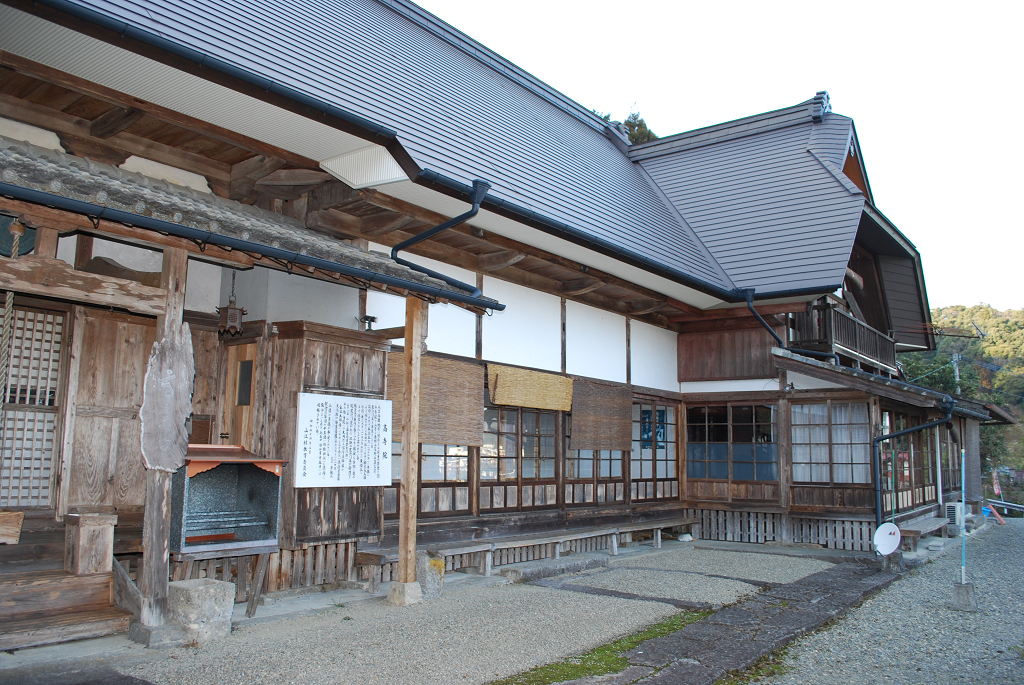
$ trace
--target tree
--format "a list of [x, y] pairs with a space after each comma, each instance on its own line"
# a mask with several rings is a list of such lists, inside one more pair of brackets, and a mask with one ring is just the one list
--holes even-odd
[[644, 119], [640, 116], [639, 112], [632, 111], [623, 124], [629, 133], [629, 139], [632, 144], [639, 144], [659, 139], [657, 135], [649, 129]]

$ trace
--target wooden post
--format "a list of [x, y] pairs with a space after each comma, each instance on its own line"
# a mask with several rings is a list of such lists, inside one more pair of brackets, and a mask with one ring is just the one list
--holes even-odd
[[416, 531], [418, 504], [418, 481], [419, 459], [418, 448], [419, 434], [420, 382], [422, 343], [423, 304], [418, 298], [408, 297], [406, 304], [406, 329], [404, 359], [404, 402], [403, 409], [401, 501], [399, 528], [399, 546], [398, 581], [402, 583], [412, 583], [416, 581]]
[[[159, 626], [166, 622], [169, 568], [170, 500], [171, 472], [147, 468], [142, 548], [144, 561], [139, 577], [139, 588], [142, 594], [142, 604], [139, 621], [145, 626]], [[166, 312], [157, 318], [156, 336], [158, 341], [172, 334], [170, 327], [180, 325], [183, 317], [187, 266], [187, 252], [180, 248], [164, 248], [161, 278], [161, 287], [166, 290]]]
[[34, 249], [34, 254], [45, 257], [54, 258], [56, 257], [58, 238], [58, 230], [46, 227], [36, 227], [36, 237]]

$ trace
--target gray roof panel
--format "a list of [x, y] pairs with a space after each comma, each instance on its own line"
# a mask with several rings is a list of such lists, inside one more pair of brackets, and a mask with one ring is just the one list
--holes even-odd
[[864, 204], [864, 195], [842, 182], [838, 169], [829, 170], [816, 155], [841, 168], [852, 121], [831, 112], [815, 123], [808, 102], [798, 106], [649, 143], [631, 150], [630, 156], [641, 163], [738, 287], [755, 289], [760, 297], [773, 292], [834, 288], [842, 283]]
[[302, 2], [298, 0], [75, 0], [74, 5], [92, 10], [200, 52], [391, 129], [418, 166], [467, 184], [475, 177], [492, 182], [491, 195], [718, 288], [731, 289], [731, 282], [690, 229], [668, 208], [640, 170], [606, 138], [599, 118], [428, 13], [403, 0], [367, 0]]

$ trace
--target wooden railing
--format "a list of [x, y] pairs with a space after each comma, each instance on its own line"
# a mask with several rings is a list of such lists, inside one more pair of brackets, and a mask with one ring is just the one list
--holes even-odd
[[829, 304], [813, 306], [810, 311], [793, 314], [792, 346], [832, 351], [844, 356], [856, 358], [885, 367], [893, 371], [896, 371], [896, 359], [895, 342], [892, 338], [869, 326], [863, 322]]

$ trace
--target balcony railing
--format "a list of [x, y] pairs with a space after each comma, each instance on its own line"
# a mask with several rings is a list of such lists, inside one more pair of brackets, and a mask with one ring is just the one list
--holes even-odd
[[792, 343], [795, 347], [834, 352], [842, 356], [876, 367], [894, 374], [898, 373], [894, 339], [884, 334], [836, 307], [830, 302], [826, 304], [813, 306], [810, 311], [793, 314], [790, 322]]

